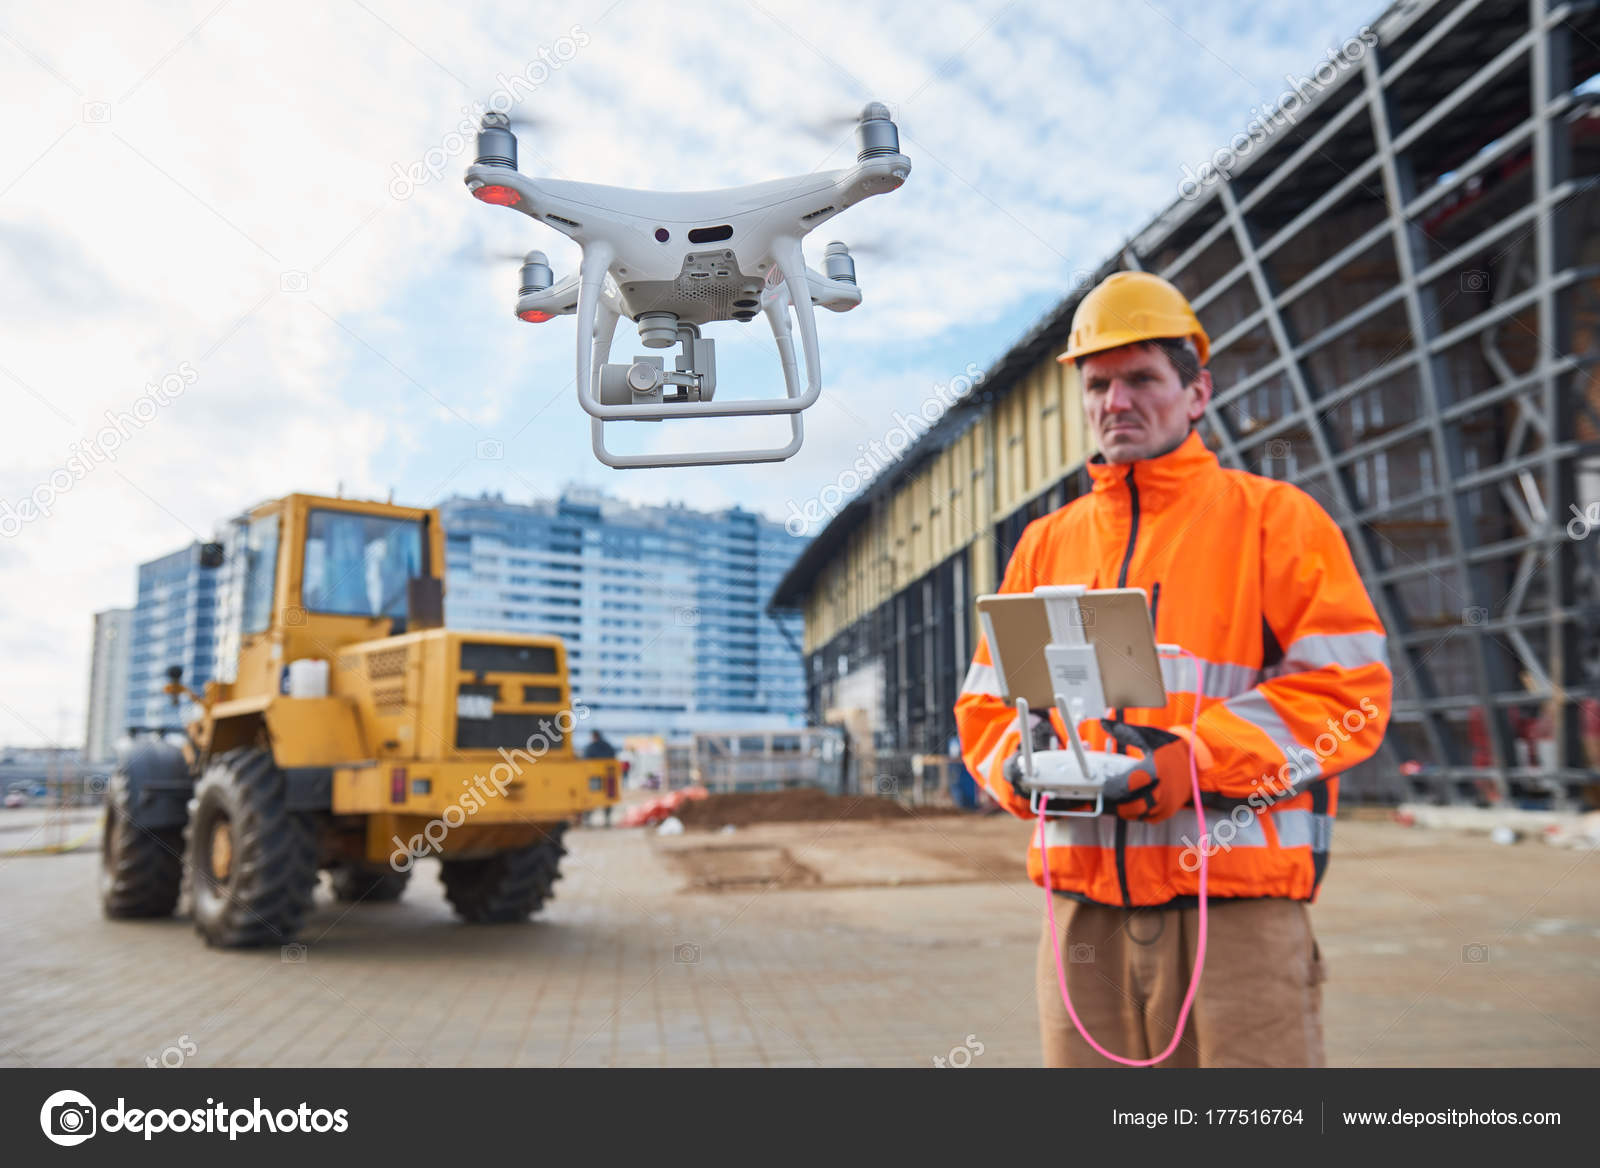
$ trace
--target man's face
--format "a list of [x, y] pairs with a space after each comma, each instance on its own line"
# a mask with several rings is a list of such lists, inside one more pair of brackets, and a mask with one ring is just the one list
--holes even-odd
[[1135, 344], [1085, 357], [1080, 369], [1086, 417], [1103, 456], [1109, 463], [1125, 463], [1154, 457], [1172, 450], [1186, 438], [1192, 423], [1201, 417], [1213, 391], [1210, 373], [1204, 369], [1189, 386], [1182, 385], [1172, 361], [1157, 346]]

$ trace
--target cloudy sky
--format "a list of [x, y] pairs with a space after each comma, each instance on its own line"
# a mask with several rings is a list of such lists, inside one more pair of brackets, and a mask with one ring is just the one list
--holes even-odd
[[[0, 3], [0, 394], [6, 407], [0, 431], [0, 743], [81, 742], [92, 612], [133, 602], [136, 563], [208, 535], [221, 517], [290, 490], [388, 495], [416, 505], [487, 489], [520, 501], [582, 482], [634, 500], [753, 506], [780, 519], [847, 468], [859, 450], [970, 365], [987, 367], [1073, 284], [1176, 196], [1176, 183], [1285, 89], [1285, 73], [1307, 70], [1381, 11], [1373, 0], [1337, 0], [1314, 6], [1235, 0], [1039, 0], [899, 3], [886, 0], [419, 4], [394, 0], [261, 0], [57, 5]], [[516, 87], [526, 173], [658, 189], [709, 189], [848, 165], [855, 152], [847, 121], [867, 99], [889, 103], [914, 170], [902, 190], [851, 209], [807, 242], [813, 267], [831, 237], [856, 244], [864, 305], [848, 315], [822, 314], [824, 389], [800, 456], [777, 466], [616, 472], [595, 463], [571, 384], [572, 317], [532, 326], [512, 318], [517, 264], [494, 256], [543, 247], [560, 277], [576, 265], [576, 247], [524, 217], [468, 198], [455, 129], [513, 74], [539, 80]], [[761, 321], [719, 326], [719, 396], [778, 393], [779, 372]], [[684, 422], [616, 440], [621, 449], [783, 441], [781, 421]], [[624, 323], [616, 354], [639, 349]]]

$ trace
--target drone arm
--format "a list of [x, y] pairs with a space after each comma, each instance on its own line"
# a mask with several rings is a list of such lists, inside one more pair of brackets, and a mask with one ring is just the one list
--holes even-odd
[[552, 191], [547, 184], [542, 184], [514, 169], [503, 166], [478, 163], [469, 168], [465, 176], [466, 187], [476, 198], [479, 190], [485, 187], [509, 188], [517, 196], [509, 208], [581, 243], [578, 239], [578, 225], [572, 217], [581, 214], [565, 191]]
[[867, 198], [892, 191], [902, 186], [911, 169], [910, 159], [902, 154], [896, 153], [892, 155], [881, 155], [862, 160], [839, 180], [837, 186], [836, 205], [839, 211], [843, 211]]
[[835, 312], [846, 312], [860, 304], [863, 294], [858, 286], [847, 280], [832, 279], [823, 273], [808, 269], [807, 274], [810, 297], [815, 304]]

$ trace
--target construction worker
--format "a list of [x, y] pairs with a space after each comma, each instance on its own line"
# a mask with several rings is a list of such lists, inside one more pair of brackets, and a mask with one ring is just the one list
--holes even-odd
[[[590, 742], [583, 748], [582, 757], [586, 759], [613, 759], [618, 756], [615, 748], [600, 730], [596, 729], [591, 732]], [[610, 828], [613, 808], [609, 804], [603, 810], [604, 826]]]
[[[1194, 430], [1212, 397], [1208, 337], [1183, 294], [1154, 274], [1120, 271], [1089, 292], [1077, 308], [1063, 360], [1078, 367], [1088, 427], [1100, 449], [1087, 465], [1093, 491], [1027, 526], [1011, 558], [1000, 592], [1026, 592], [1042, 584], [1144, 589], [1159, 643], [1178, 645], [1198, 656], [1204, 693], [1196, 694], [1195, 665], [1186, 657], [1163, 659], [1167, 707], [1127, 711], [1080, 727], [1088, 748], [1126, 753], [1143, 761], [1099, 816], [1050, 818], [1044, 831], [1059, 934], [1045, 926], [1037, 967], [1037, 994], [1046, 1066], [1109, 1066], [1070, 1022], [1057, 985], [1057, 954], [1079, 1019], [1105, 1049], [1129, 1059], [1154, 1057], [1170, 1044], [1195, 963], [1201, 847], [1209, 864], [1209, 930], [1204, 969], [1183, 1041], [1162, 1066], [1313, 1066], [1323, 1064], [1320, 1006], [1323, 967], [1307, 913], [1327, 866], [1339, 773], [1371, 756], [1385, 733], [1392, 685], [1384, 633], [1337, 525], [1307, 493], [1286, 483], [1222, 468]], [[955, 708], [966, 763], [997, 801], [1016, 815], [1033, 819], [1018, 763], [1020, 735], [1015, 712], [1002, 699], [987, 643], [980, 642]], [[1037, 743], [1065, 742], [1065, 728], [1054, 711], [1032, 731]], [[1203, 842], [1191, 800], [1191, 760], [1197, 768], [1207, 833]], [[1037, 830], [1026, 862], [1033, 881], [1044, 884]]]

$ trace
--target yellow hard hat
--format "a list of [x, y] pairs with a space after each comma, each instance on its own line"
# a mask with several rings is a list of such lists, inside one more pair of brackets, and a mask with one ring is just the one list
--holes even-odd
[[1208, 362], [1210, 350], [1209, 339], [1187, 299], [1173, 284], [1150, 272], [1121, 271], [1106, 278], [1083, 298], [1075, 311], [1067, 350], [1058, 357], [1059, 362], [1073, 361], [1081, 357], [1130, 344], [1157, 339], [1186, 337], [1194, 341], [1202, 367]]

